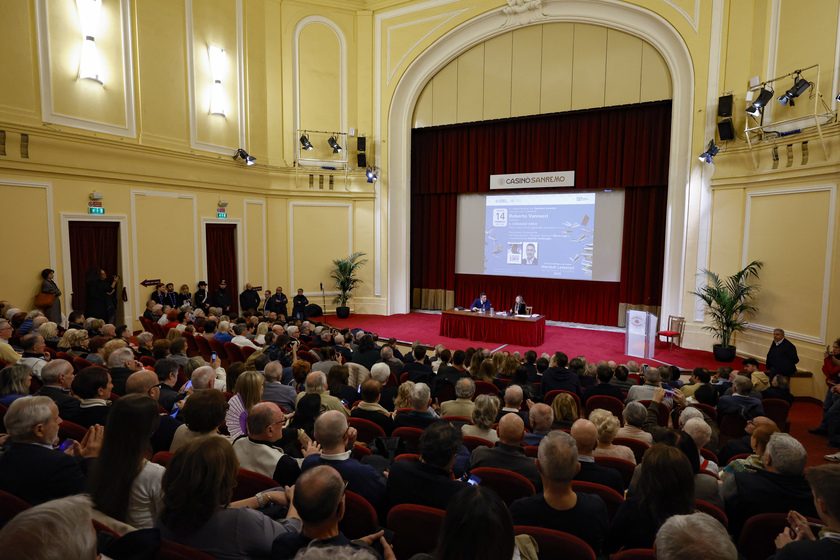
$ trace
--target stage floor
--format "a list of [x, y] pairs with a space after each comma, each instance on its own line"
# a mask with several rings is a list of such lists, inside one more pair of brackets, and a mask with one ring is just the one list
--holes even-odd
[[[624, 355], [624, 333], [615, 329], [601, 330], [594, 326], [590, 328], [572, 328], [547, 325], [543, 344], [535, 348], [444, 337], [439, 335], [440, 313], [414, 312], [413, 313], [387, 316], [371, 315], [352, 315], [347, 319], [339, 319], [333, 315], [326, 316], [326, 322], [339, 327], [358, 328], [377, 333], [381, 339], [393, 337], [400, 341], [410, 343], [416, 340], [430, 346], [440, 343], [453, 350], [481, 346], [492, 350], [503, 348], [509, 352], [535, 350], [540, 354], [544, 352], [551, 354], [557, 351], [565, 352], [571, 358], [582, 354], [588, 361], [613, 360], [619, 363], [635, 360], [640, 363], [675, 365], [683, 369], [692, 369], [696, 367], [705, 367], [713, 371], [724, 364], [716, 362], [711, 352], [678, 348], [670, 351], [667, 344], [663, 342], [658, 345], [654, 360], [644, 360]], [[737, 360], [730, 365], [737, 367], [741, 363]]]

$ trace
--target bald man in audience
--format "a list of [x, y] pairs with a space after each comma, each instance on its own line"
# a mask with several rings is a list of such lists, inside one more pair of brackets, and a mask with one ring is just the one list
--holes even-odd
[[472, 397], [475, 392], [475, 382], [468, 377], [457, 380], [455, 388], [456, 399], [441, 403], [441, 416], [458, 416], [466, 418], [471, 418], [475, 405]]
[[554, 419], [553, 413], [550, 406], [543, 403], [536, 403], [531, 408], [529, 412], [529, 417], [532, 433], [525, 433], [524, 440], [526, 446], [538, 446], [543, 438], [551, 431], [551, 425]]
[[[260, 402], [249, 411], [246, 421], [248, 435], [237, 438], [233, 444], [233, 449], [240, 463], [240, 468], [259, 473], [272, 478], [282, 486], [293, 485], [301, 471], [299, 461], [284, 453], [282, 449], [274, 445], [283, 437], [283, 426], [285, 419], [283, 412], [275, 403], [267, 402]], [[311, 453], [316, 450], [312, 447], [304, 450], [304, 454]]]
[[542, 482], [536, 467], [534, 458], [528, 457], [524, 454], [523, 443], [525, 431], [522, 418], [514, 414], [508, 414], [501, 419], [498, 430], [499, 440], [494, 448], [489, 448], [482, 446], [477, 447], [472, 453], [471, 468], [488, 467], [497, 468], [514, 472], [523, 476], [533, 483], [538, 492], [542, 490]]
[[264, 375], [265, 379], [262, 400], [273, 402], [289, 412], [295, 411], [297, 393], [293, 386], [285, 385], [281, 382], [283, 371], [283, 367], [280, 363], [275, 361], [267, 364], [264, 369]]
[[602, 498], [594, 494], [576, 493], [572, 488], [572, 482], [580, 467], [575, 440], [563, 431], [556, 431], [544, 437], [540, 444], [536, 464], [544, 490], [532, 496], [515, 500], [509, 508], [515, 525], [535, 526], [564, 532], [575, 536], [585, 541], [596, 553], [600, 552], [609, 528], [609, 520], [606, 506]]
[[295, 406], [305, 394], [318, 394], [321, 402], [321, 411], [334, 410], [341, 412], [346, 417], [350, 417], [350, 412], [341, 402], [337, 397], [330, 395], [328, 391], [326, 374], [316, 371], [307, 375], [305, 382], [305, 392], [298, 394], [295, 402]]
[[775, 426], [775, 422], [766, 416], [758, 416], [748, 421], [745, 430], [745, 435], [741, 438], [728, 441], [719, 452], [718, 457], [720, 464], [725, 466], [730, 462], [732, 457], [742, 454], [752, 454], [753, 452], [751, 445], [751, 441], [752, 435], [756, 428], [762, 425], [771, 425]]
[[521, 410], [524, 395], [521, 386], [517, 385], [511, 385], [505, 390], [504, 397], [504, 407], [497, 413], [496, 422], [500, 422], [503, 417], [508, 414], [515, 414], [521, 417], [525, 426], [530, 426], [529, 413]]
[[[159, 381], [156, 374], [148, 370], [142, 369], [130, 375], [125, 384], [126, 394], [141, 394], [151, 396], [155, 401], [159, 401], [160, 393]], [[159, 426], [156, 432], [151, 436], [150, 441], [154, 452], [165, 451], [169, 451], [175, 432], [183, 423], [166, 413], [161, 413]]]
[[214, 386], [215, 382], [215, 370], [210, 366], [202, 366], [195, 369], [192, 374], [190, 379], [192, 383], [193, 391], [206, 390], [212, 389], [215, 390]]
[[580, 419], [575, 422], [570, 430], [571, 436], [575, 441], [577, 446], [580, 469], [574, 479], [603, 485], [613, 489], [620, 494], [624, 495], [624, 485], [622, 476], [617, 470], [602, 466], [595, 463], [593, 453], [598, 443], [598, 435], [596, 426], [588, 420]]

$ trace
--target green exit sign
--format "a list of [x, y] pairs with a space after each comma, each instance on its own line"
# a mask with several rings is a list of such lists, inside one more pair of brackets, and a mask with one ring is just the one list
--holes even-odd
[[104, 214], [104, 208], [102, 207], [89, 207], [89, 214], [93, 214], [102, 215]]
[[225, 212], [217, 212], [217, 218], [227, 218], [227, 213]]

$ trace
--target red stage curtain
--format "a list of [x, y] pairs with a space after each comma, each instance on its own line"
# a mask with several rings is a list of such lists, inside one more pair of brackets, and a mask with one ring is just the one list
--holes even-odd
[[227, 283], [227, 289], [231, 295], [231, 308], [232, 312], [238, 312], [238, 305], [239, 301], [235, 235], [237, 227], [233, 224], [208, 224], [206, 225], [208, 288], [210, 293], [218, 289], [220, 280], [225, 279]]
[[118, 273], [119, 222], [81, 221], [71, 221], [69, 225], [69, 242], [72, 276], [72, 285], [71, 310], [84, 311], [86, 300], [86, 275], [91, 268], [104, 269], [110, 278]]
[[[625, 188], [625, 220], [620, 283], [512, 278], [514, 291], [503, 295], [511, 302], [517, 291], [537, 290], [525, 299], [549, 319], [609, 325], [618, 325], [619, 304], [658, 306], [661, 298], [671, 114], [671, 101], [645, 104], [413, 130], [412, 137], [411, 234], [411, 281], [413, 306], [436, 309], [469, 304], [478, 292], [463, 283], [473, 275], [454, 275], [457, 194], [489, 192], [490, 174], [575, 170], [575, 189], [591, 190]], [[476, 276], [494, 287], [477, 290], [489, 292], [508, 284], [503, 277]], [[537, 189], [533, 192], [562, 191], [570, 188]]]

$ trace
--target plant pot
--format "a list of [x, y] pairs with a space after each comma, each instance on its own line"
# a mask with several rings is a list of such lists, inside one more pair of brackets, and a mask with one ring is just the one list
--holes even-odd
[[724, 347], [716, 343], [713, 347], [713, 353], [716, 361], [720, 362], [729, 363], [734, 361], [736, 354], [736, 347], [734, 346]]
[[338, 318], [345, 319], [349, 317], [350, 313], [350, 308], [346, 306], [344, 307], [336, 307], [336, 315]]

